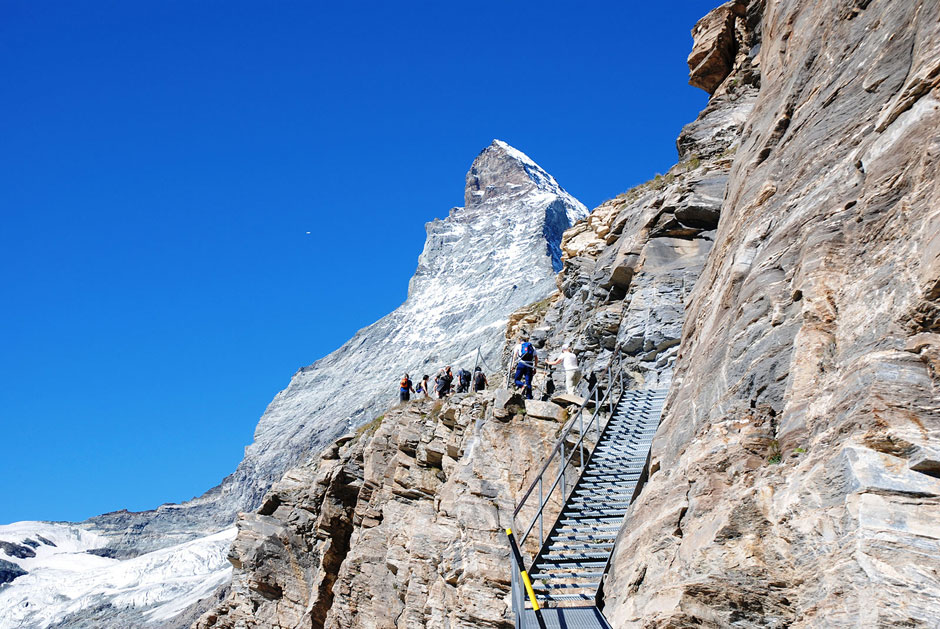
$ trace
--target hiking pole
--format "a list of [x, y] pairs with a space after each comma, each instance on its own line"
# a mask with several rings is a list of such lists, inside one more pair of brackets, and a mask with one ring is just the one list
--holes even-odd
[[508, 528], [506, 530], [514, 560], [519, 569], [523, 583], [536, 617], [540, 629], [546, 629], [546, 625], [542, 616], [542, 612], [538, 604], [534, 591], [532, 587], [531, 580], [525, 569], [522, 557], [515, 539], [512, 529]]

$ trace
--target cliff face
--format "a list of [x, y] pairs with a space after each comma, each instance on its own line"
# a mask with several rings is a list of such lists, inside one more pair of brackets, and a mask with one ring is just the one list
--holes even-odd
[[[760, 72], [760, 90], [735, 153], [714, 244], [703, 273], [690, 296], [674, 378], [663, 422], [654, 442], [651, 480], [633, 507], [617, 545], [606, 592], [606, 614], [615, 627], [757, 626], [935, 626], [940, 614], [940, 362], [940, 55], [940, 5], [932, 1], [818, 3], [798, 0], [727, 4], [708, 17], [696, 33], [716, 33], [707, 24], [728, 25], [740, 38], [724, 52], [743, 53], [740, 34], [760, 43], [748, 52]], [[708, 85], [721, 99], [738, 77], [733, 73]], [[721, 36], [697, 46], [721, 46]]]
[[624, 355], [638, 387], [669, 387], [679, 346], [686, 304], [712, 250], [727, 185], [744, 125], [756, 102], [760, 79], [751, 50], [758, 42], [744, 26], [759, 19], [742, 8], [731, 10], [727, 6], [718, 31], [707, 31], [709, 45], [729, 47], [723, 54], [692, 53], [701, 58], [696, 71], [715, 75], [714, 63], [721, 63], [725, 75], [732, 73], [734, 79], [717, 92], [697, 119], [684, 128], [676, 144], [681, 162], [664, 174], [604, 203], [565, 233], [562, 244], [564, 266], [556, 280], [558, 290], [546, 300], [511, 316], [506, 339], [511, 340], [524, 329], [544, 355], [554, 354], [567, 342], [577, 354], [584, 374], [603, 371], [615, 349]]
[[508, 550], [502, 530], [510, 525], [515, 498], [538, 470], [545, 445], [550, 444], [559, 427], [558, 423], [517, 415], [498, 420], [493, 417], [493, 393], [459, 395], [447, 402], [421, 400], [393, 409], [354, 436], [339, 439], [316, 460], [294, 468], [269, 491], [259, 512], [240, 516], [237, 537], [229, 557], [236, 569], [230, 596], [195, 625], [201, 629], [243, 627], [464, 627], [511, 627], [508, 611]]

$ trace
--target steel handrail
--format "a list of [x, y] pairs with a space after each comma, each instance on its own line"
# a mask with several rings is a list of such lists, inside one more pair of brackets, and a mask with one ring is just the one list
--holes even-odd
[[[589, 392], [588, 396], [578, 409], [578, 413], [569, 420], [567, 427], [556, 442], [545, 463], [533, 482], [520, 500], [519, 504], [513, 513], [514, 519], [518, 514], [536, 486], [539, 478], [543, 476], [547, 470], [555, 454], [562, 446], [566, 438], [575, 424], [575, 420], [582, 414], [587, 404], [591, 399], [591, 395], [596, 392], [598, 386], [600, 386], [601, 379], [609, 372], [614, 360], [613, 356], [604, 371], [602, 372], [594, 389]], [[595, 411], [599, 408], [599, 404], [595, 402]], [[606, 394], [604, 400], [608, 397]], [[608, 387], [608, 392], [611, 387]]]
[[[607, 391], [602, 399], [598, 403], [595, 398], [595, 411], [585, 430], [582, 430], [578, 441], [571, 449], [571, 451], [563, 465], [560, 466], [559, 472], [551, 486], [545, 494], [546, 500], [540, 504], [539, 510], [533, 517], [532, 521], [520, 539], [524, 543], [535, 524], [542, 518], [544, 507], [552, 493], [564, 477], [564, 474], [575, 454], [580, 448], [583, 443], [585, 437], [595, 423], [599, 415], [600, 408], [607, 400], [613, 387], [608, 387]], [[582, 464], [578, 467], [583, 467], [584, 454], [581, 448], [581, 458]], [[540, 482], [541, 476], [535, 480], [536, 485]], [[562, 501], [566, 498], [563, 494]]]

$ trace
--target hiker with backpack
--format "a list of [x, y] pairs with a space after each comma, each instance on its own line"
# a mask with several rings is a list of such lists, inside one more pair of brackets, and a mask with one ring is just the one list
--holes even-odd
[[429, 375], [424, 375], [419, 386], [427, 399], [431, 397], [431, 390], [429, 380]]
[[523, 335], [520, 339], [519, 345], [514, 349], [513, 358], [516, 362], [516, 367], [513, 382], [516, 388], [524, 387], [524, 394], [527, 399], [533, 399], [532, 392], [532, 381], [538, 362], [538, 358], [534, 347], [529, 341], [527, 336]]
[[471, 375], [469, 371], [463, 368], [458, 370], [457, 377], [457, 384], [456, 393], [465, 393], [469, 391], [471, 379]]
[[564, 344], [561, 353], [554, 361], [547, 361], [546, 364], [551, 365], [555, 365], [562, 364], [565, 375], [566, 394], [575, 394], [575, 388], [581, 380], [581, 375], [576, 355], [571, 350], [568, 344]]
[[473, 375], [473, 391], [478, 392], [482, 391], [486, 388], [487, 384], [487, 379], [480, 366], [477, 366]]
[[438, 398], [441, 399], [445, 398], [450, 392], [451, 384], [454, 379], [450, 366], [447, 366], [439, 373], [436, 381], [437, 383], [437, 388]]
[[408, 402], [410, 399], [410, 394], [415, 392], [410, 379], [409, 374], [405, 373], [400, 383], [400, 403]]

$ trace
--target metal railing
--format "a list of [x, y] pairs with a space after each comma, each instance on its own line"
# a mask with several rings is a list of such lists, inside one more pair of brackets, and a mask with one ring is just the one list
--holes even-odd
[[[568, 497], [569, 486], [568, 477], [570, 471], [575, 480], [580, 477], [591, 451], [585, 452], [585, 438], [593, 429], [596, 443], [601, 431], [602, 409], [611, 397], [616, 386], [621, 396], [625, 388], [623, 362], [618, 350], [611, 355], [610, 360], [574, 416], [570, 419], [538, 474], [520, 500], [513, 513], [513, 529], [522, 532], [517, 542], [520, 549], [524, 549], [526, 541], [537, 523], [539, 531], [539, 549], [545, 544], [545, 508], [558, 490], [558, 503], [563, 506]], [[525, 593], [517, 590], [518, 572], [528, 570], [523, 557], [521, 566], [514, 558], [512, 585], [513, 589], [513, 607], [517, 620], [523, 616]], [[517, 519], [537, 493], [538, 499], [537, 508], [529, 521], [517, 528]], [[574, 426], [578, 427], [578, 441], [570, 446], [566, 445]], [[585, 425], [585, 414], [589, 405], [593, 405], [593, 412]], [[606, 380], [607, 385], [601, 396], [602, 384]], [[553, 479], [547, 480], [551, 473], [555, 473]]]

